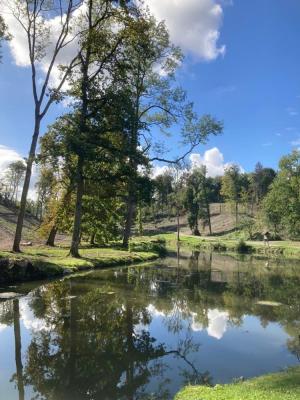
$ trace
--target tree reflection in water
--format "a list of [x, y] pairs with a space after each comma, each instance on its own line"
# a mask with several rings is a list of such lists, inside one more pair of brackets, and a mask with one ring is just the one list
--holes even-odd
[[[287, 346], [291, 353], [299, 357], [300, 299], [299, 287], [300, 275], [292, 265], [284, 269], [274, 264], [265, 268], [263, 263], [258, 265], [251, 261], [244, 262], [216, 255], [204, 255], [194, 251], [191, 257], [183, 255], [168, 259], [161, 265], [151, 265], [94, 272], [45, 285], [34, 290], [24, 301], [35, 319], [41, 322], [31, 328], [31, 341], [28, 347], [23, 369], [21, 357], [21, 344], [19, 300], [14, 300], [11, 306], [1, 306], [0, 323], [14, 324], [16, 373], [13, 377], [19, 392], [19, 399], [24, 399], [24, 385], [32, 388], [36, 399], [61, 400], [103, 399], [108, 400], [171, 399], [169, 373], [176, 359], [181, 369], [182, 382], [210, 384], [213, 380], [208, 371], [199, 371], [197, 366], [201, 353], [201, 344], [194, 333], [205, 329], [212, 338], [221, 339], [228, 326], [242, 326], [244, 315], [256, 316], [264, 327], [271, 322], [278, 322], [289, 335]], [[174, 338], [170, 343], [160, 342], [148, 327], [156, 317]], [[282, 306], [268, 307], [258, 300], [272, 301]]]

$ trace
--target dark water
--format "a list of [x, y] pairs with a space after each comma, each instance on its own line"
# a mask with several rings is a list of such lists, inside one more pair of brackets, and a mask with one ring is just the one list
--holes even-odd
[[206, 383], [231, 382], [234, 378], [255, 376], [299, 363], [300, 353], [300, 264], [280, 263], [261, 261], [238, 261], [228, 256], [195, 254], [182, 254], [179, 261], [174, 256], [150, 265], [97, 271], [33, 287], [24, 285], [8, 289], [28, 294], [18, 299], [0, 303], [0, 400], [24, 399], [78, 400], [87, 399], [115, 400], [144, 399], [172, 399], [174, 394], [186, 383]]

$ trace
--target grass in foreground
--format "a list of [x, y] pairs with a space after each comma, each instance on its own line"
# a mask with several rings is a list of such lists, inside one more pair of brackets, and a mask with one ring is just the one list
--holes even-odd
[[213, 388], [202, 386], [188, 386], [176, 395], [175, 400], [300, 400], [300, 367], [296, 368], [292, 368], [284, 372], [262, 376], [261, 377], [233, 384], [223, 385], [217, 385]]

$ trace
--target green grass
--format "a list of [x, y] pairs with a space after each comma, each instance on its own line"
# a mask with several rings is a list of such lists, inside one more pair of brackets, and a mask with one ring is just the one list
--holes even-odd
[[225, 385], [217, 385], [213, 388], [202, 386], [189, 386], [185, 388], [175, 396], [175, 400], [300, 400], [300, 368], [294, 368], [280, 373], [267, 375], [257, 378], [237, 383]]
[[[251, 241], [249, 240], [245, 242], [248, 248], [247, 252], [255, 255], [262, 256], [274, 257], [278, 258], [282, 257], [294, 259], [300, 257], [300, 241], [269, 241], [269, 247], [266, 246], [263, 241]], [[186, 235], [182, 234], [180, 237], [180, 242], [182, 246], [190, 247], [196, 249], [202, 250], [226, 252], [233, 253], [237, 253], [238, 243], [239, 245], [239, 239], [229, 239], [226, 237], [220, 236], [198, 237], [190, 235]], [[176, 234], [160, 234], [156, 236], [152, 236], [151, 238], [158, 238], [166, 240], [167, 245], [171, 247], [176, 246]]]
[[[0, 259], [9, 259], [11, 263], [20, 264], [29, 263], [33, 265], [37, 273], [42, 277], [51, 277], [63, 274], [69, 272], [75, 272], [95, 268], [107, 267], [126, 264], [149, 261], [158, 258], [159, 254], [154, 251], [127, 251], [115, 248], [92, 248], [88, 247], [80, 249], [81, 258], [73, 258], [68, 256], [69, 250], [65, 247], [57, 247], [51, 248], [44, 245], [39, 247], [29, 247], [23, 248], [23, 252], [20, 254], [4, 251], [0, 251]], [[0, 271], [1, 276], [1, 268]]]

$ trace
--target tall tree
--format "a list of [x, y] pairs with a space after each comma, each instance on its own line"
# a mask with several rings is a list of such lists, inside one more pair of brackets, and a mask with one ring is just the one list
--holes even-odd
[[6, 171], [5, 178], [8, 184], [10, 196], [10, 200], [13, 201], [17, 202], [19, 190], [19, 187], [24, 177], [26, 169], [26, 165], [25, 165], [24, 161], [18, 160], [20, 161], [15, 161], [9, 164], [7, 169]]
[[265, 168], [262, 164], [258, 162], [255, 167], [255, 169], [252, 175], [252, 185], [254, 197], [257, 204], [259, 204], [263, 198], [267, 194], [268, 190], [276, 175], [276, 172], [271, 168]]
[[[20, 205], [13, 246], [13, 251], [20, 252], [20, 245], [27, 198], [30, 183], [33, 164], [35, 160], [36, 149], [42, 121], [47, 114], [49, 109], [52, 104], [60, 99], [60, 91], [65, 83], [68, 75], [76, 63], [78, 57], [77, 50], [71, 61], [67, 63], [61, 73], [57, 83], [53, 85], [55, 69], [60, 56], [67, 46], [73, 42], [78, 34], [78, 30], [71, 26], [75, 11], [83, 4], [83, 1], [65, 0], [57, 2], [56, 0], [50, 0], [46, 2], [43, 0], [11, 0], [7, 2], [5, 12], [10, 12], [15, 18], [26, 37], [28, 49], [28, 57], [31, 69], [31, 75], [32, 89], [34, 104], [34, 128], [27, 163], [26, 171]], [[40, 73], [40, 67], [43, 62], [44, 72]], [[55, 19], [56, 23], [54, 27], [50, 22]]]
[[[175, 73], [182, 59], [180, 50], [170, 43], [169, 34], [163, 21], [158, 23], [145, 9], [139, 9], [138, 18], [133, 22], [131, 34], [125, 44], [125, 54], [127, 54], [126, 81], [132, 105], [128, 143], [128, 167], [130, 172], [127, 184], [127, 206], [123, 238], [123, 246], [128, 247], [136, 206], [136, 193], [135, 184], [139, 167], [154, 161], [168, 162], [176, 164], [207, 138], [211, 134], [221, 133], [222, 125], [209, 116], [199, 119], [193, 108], [193, 104], [186, 101], [186, 92], [176, 85]], [[175, 160], [167, 160], [160, 155], [167, 150], [158, 142], [153, 142], [151, 134], [151, 127], [156, 126], [164, 136], [170, 134], [169, 129], [175, 125], [181, 128], [182, 138], [183, 143], [190, 148], [182, 156]]]
[[282, 158], [279, 164], [279, 171], [276, 177], [270, 187], [270, 190], [263, 201], [263, 209], [267, 218], [268, 223], [272, 226], [275, 233], [277, 234], [281, 232], [285, 235], [291, 238], [300, 238], [300, 194], [299, 190], [300, 184], [300, 151], [293, 151], [292, 153]]
[[236, 226], [238, 225], [238, 206], [240, 199], [241, 184], [241, 180], [240, 169], [238, 165], [233, 164], [226, 168], [224, 176], [222, 177], [222, 181], [221, 194], [230, 205], [234, 207]]
[[[119, 50], [124, 37], [128, 15], [126, 6], [123, 13], [123, 7], [116, 9], [110, 0], [89, 0], [85, 17], [86, 29], [87, 33], [82, 43], [82, 48], [79, 55], [79, 70], [71, 78], [72, 83], [70, 93], [75, 99], [75, 106], [77, 121], [75, 121], [75, 128], [77, 135], [73, 143], [77, 156], [76, 167], [76, 197], [74, 219], [70, 255], [74, 257], [79, 257], [79, 248], [82, 211], [82, 201], [84, 193], [84, 161], [89, 160], [95, 156], [95, 150], [101, 145], [99, 135], [96, 144], [91, 128], [92, 119], [100, 116], [104, 120], [103, 108], [108, 102], [109, 94], [113, 91], [112, 87], [117, 90], [118, 82], [122, 77], [120, 73], [116, 74], [115, 70], [119, 60], [120, 51]], [[125, 2], [121, 2], [122, 7]]]
[[198, 236], [200, 235], [199, 226], [199, 219], [201, 218], [203, 222], [203, 225], [208, 225], [210, 234], [212, 234], [212, 231], [210, 215], [210, 202], [212, 199], [214, 193], [211, 185], [211, 181], [206, 176], [207, 172], [206, 168], [207, 167], [203, 166], [192, 171], [187, 180], [187, 186], [185, 202], [185, 206], [188, 211], [188, 222], [193, 234]]

